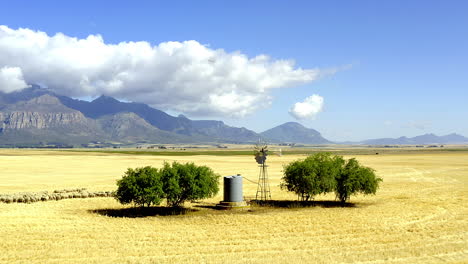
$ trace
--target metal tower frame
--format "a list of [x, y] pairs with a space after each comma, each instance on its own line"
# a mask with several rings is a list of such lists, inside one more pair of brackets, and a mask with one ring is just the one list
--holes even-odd
[[254, 147], [254, 154], [256, 162], [259, 164], [260, 171], [259, 174], [257, 190], [256, 196], [256, 200], [259, 201], [259, 200], [264, 201], [271, 199], [271, 194], [268, 176], [266, 161], [268, 154], [268, 145], [263, 141], [259, 140], [257, 144]]
[[258, 183], [256, 196], [256, 200], [266, 201], [267, 200], [271, 199], [271, 194], [269, 182], [268, 177], [267, 168], [268, 166], [264, 163], [262, 163], [259, 167], [260, 169]]

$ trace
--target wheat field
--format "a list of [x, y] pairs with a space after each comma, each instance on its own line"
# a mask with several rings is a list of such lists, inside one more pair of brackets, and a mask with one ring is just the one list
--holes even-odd
[[[375, 169], [384, 180], [376, 196], [351, 196], [354, 207], [315, 206], [302, 208], [256, 207], [235, 211], [218, 211], [208, 207], [222, 200], [222, 190], [216, 197], [186, 206], [195, 210], [183, 215], [135, 217], [112, 217], [101, 214], [101, 210], [117, 210], [126, 208], [111, 198], [74, 199], [26, 204], [0, 204], [0, 263], [386, 263], [468, 263], [468, 152], [422, 153], [354, 156], [362, 163]], [[0, 150], [0, 193], [9, 193], [83, 187], [93, 191], [114, 190], [116, 182], [127, 168], [150, 165], [158, 167], [165, 161], [192, 161], [199, 165], [208, 165], [221, 175], [241, 174], [254, 182], [258, 176], [258, 169], [251, 156], [158, 156], [88, 153], [41, 150], [5, 150]], [[295, 196], [279, 188], [283, 165], [304, 155], [269, 156], [269, 174], [271, 182], [272, 198], [278, 200], [295, 200]], [[246, 180], [244, 184], [244, 196], [255, 196], [256, 185]], [[334, 200], [334, 195], [319, 196], [316, 200]]]

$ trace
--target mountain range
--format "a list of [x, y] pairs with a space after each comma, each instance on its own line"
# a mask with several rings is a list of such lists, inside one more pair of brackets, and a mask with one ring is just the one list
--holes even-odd
[[[173, 143], [252, 143], [262, 139], [275, 143], [332, 144], [334, 143], [322, 137], [320, 133], [313, 129], [307, 128], [296, 122], [289, 122], [260, 133], [255, 132], [244, 127], [240, 128], [226, 125], [223, 121], [207, 120], [192, 120], [182, 115], [173, 116], [142, 103], [122, 102], [108, 96], [101, 96], [90, 102], [76, 99], [57, 94], [50, 90], [32, 84], [31, 87], [11, 93], [0, 93], [0, 146], [39, 146], [48, 145], [71, 146], [86, 146], [91, 143], [104, 142], [111, 144], [123, 144], [146, 143], [156, 144]], [[414, 138], [382, 139], [367, 140], [359, 143], [372, 145], [397, 144], [468, 143], [468, 138], [455, 134], [439, 137], [429, 134]]]
[[91, 142], [111, 142], [129, 144], [138, 142], [171, 143], [220, 142], [242, 143], [257, 141], [260, 135], [248, 129], [228, 126], [221, 121], [201, 120], [191, 120], [181, 115], [177, 117], [169, 115], [162, 111], [152, 108], [145, 104], [121, 102], [111, 97], [102, 96], [90, 102], [59, 95], [49, 90], [33, 85], [32, 87], [11, 93], [0, 93], [0, 145], [35, 144], [47, 142], [62, 143], [70, 145], [85, 144]]
[[443, 136], [438, 136], [434, 134], [430, 133], [431, 134], [426, 134], [410, 138], [404, 136], [397, 138], [388, 138], [372, 139], [361, 142], [362, 144], [375, 145], [413, 145], [436, 144], [461, 144], [468, 143], [468, 138], [454, 133]]

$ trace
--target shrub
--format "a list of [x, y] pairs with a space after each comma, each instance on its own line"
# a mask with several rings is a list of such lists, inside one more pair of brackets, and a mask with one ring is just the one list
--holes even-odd
[[190, 201], [212, 197], [219, 191], [218, 185], [220, 176], [216, 174], [208, 166], [198, 166], [193, 163], [182, 164], [174, 161], [172, 164], [166, 163], [160, 171], [163, 184], [163, 188], [167, 204], [174, 207], [181, 206], [185, 201], [190, 200]]
[[115, 197], [120, 203], [125, 204], [133, 203], [139, 206], [144, 206], [159, 205], [164, 196], [163, 189], [162, 190], [163, 185], [161, 179], [159, 171], [155, 168], [148, 166], [146, 167], [133, 169], [129, 168], [121, 179], [117, 181], [117, 190], [115, 193]]
[[285, 166], [284, 167], [284, 176], [282, 179], [281, 187], [297, 194], [302, 201], [307, 201], [316, 195], [334, 191], [336, 183], [335, 178], [339, 173], [341, 167], [344, 162], [342, 156], [333, 156], [328, 153], [319, 153], [308, 157], [304, 160], [295, 161]]
[[338, 199], [343, 203], [349, 200], [349, 197], [357, 193], [370, 194], [375, 194], [382, 179], [377, 177], [373, 169], [360, 165], [356, 159], [344, 160], [342, 156], [332, 155], [329, 153], [319, 153], [308, 157], [304, 160], [295, 161], [289, 164], [284, 167], [284, 175], [282, 179], [281, 187], [297, 194], [301, 200], [307, 201], [317, 195], [334, 191]]
[[375, 194], [382, 179], [376, 176], [374, 170], [368, 167], [365, 167], [359, 164], [359, 162], [353, 158], [348, 160], [342, 169], [340, 174], [336, 178], [336, 185], [335, 192], [338, 199], [343, 203], [347, 201], [351, 195], [358, 193], [369, 194]]
[[133, 169], [128, 169], [123, 178], [117, 181], [118, 188], [115, 194], [116, 199], [123, 204], [133, 203], [140, 206], [146, 206], [157, 205], [161, 203], [162, 199], [166, 198], [167, 205], [174, 207], [182, 206], [185, 201], [190, 201], [212, 197], [219, 191], [219, 175], [214, 173], [208, 166], [198, 166], [193, 163], [182, 164], [174, 161], [172, 164], [164, 163], [163, 168], [159, 169], [148, 167]]

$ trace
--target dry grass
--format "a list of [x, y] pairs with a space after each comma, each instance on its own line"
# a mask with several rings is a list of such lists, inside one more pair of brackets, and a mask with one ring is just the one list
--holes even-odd
[[[333, 262], [358, 263], [437, 263], [441, 262], [468, 263], [468, 153], [435, 153], [431, 154], [370, 155], [357, 157], [363, 164], [375, 168], [384, 181], [377, 195], [352, 197], [355, 207], [260, 208], [241, 211], [218, 211], [192, 205], [198, 211], [176, 216], [163, 216], [157, 209], [151, 217], [108, 217], [96, 212], [115, 208], [117, 213], [123, 207], [111, 198], [78, 199], [25, 204], [0, 204], [0, 263], [261, 263], [328, 263]], [[161, 166], [164, 160], [192, 161], [209, 166], [222, 175], [239, 173], [254, 181], [258, 172], [251, 156], [191, 156], [175, 157], [62, 152], [52, 151], [0, 150], [0, 193], [49, 190], [82, 187], [95, 191], [114, 189], [116, 181], [126, 168], [148, 165]], [[269, 168], [273, 199], [295, 199], [295, 196], [279, 189], [282, 165], [303, 156], [271, 156]], [[255, 195], [256, 186], [244, 180], [244, 195]], [[221, 192], [217, 197], [206, 201], [202, 205], [212, 205], [223, 198]], [[318, 200], [334, 200], [331, 194]]]

